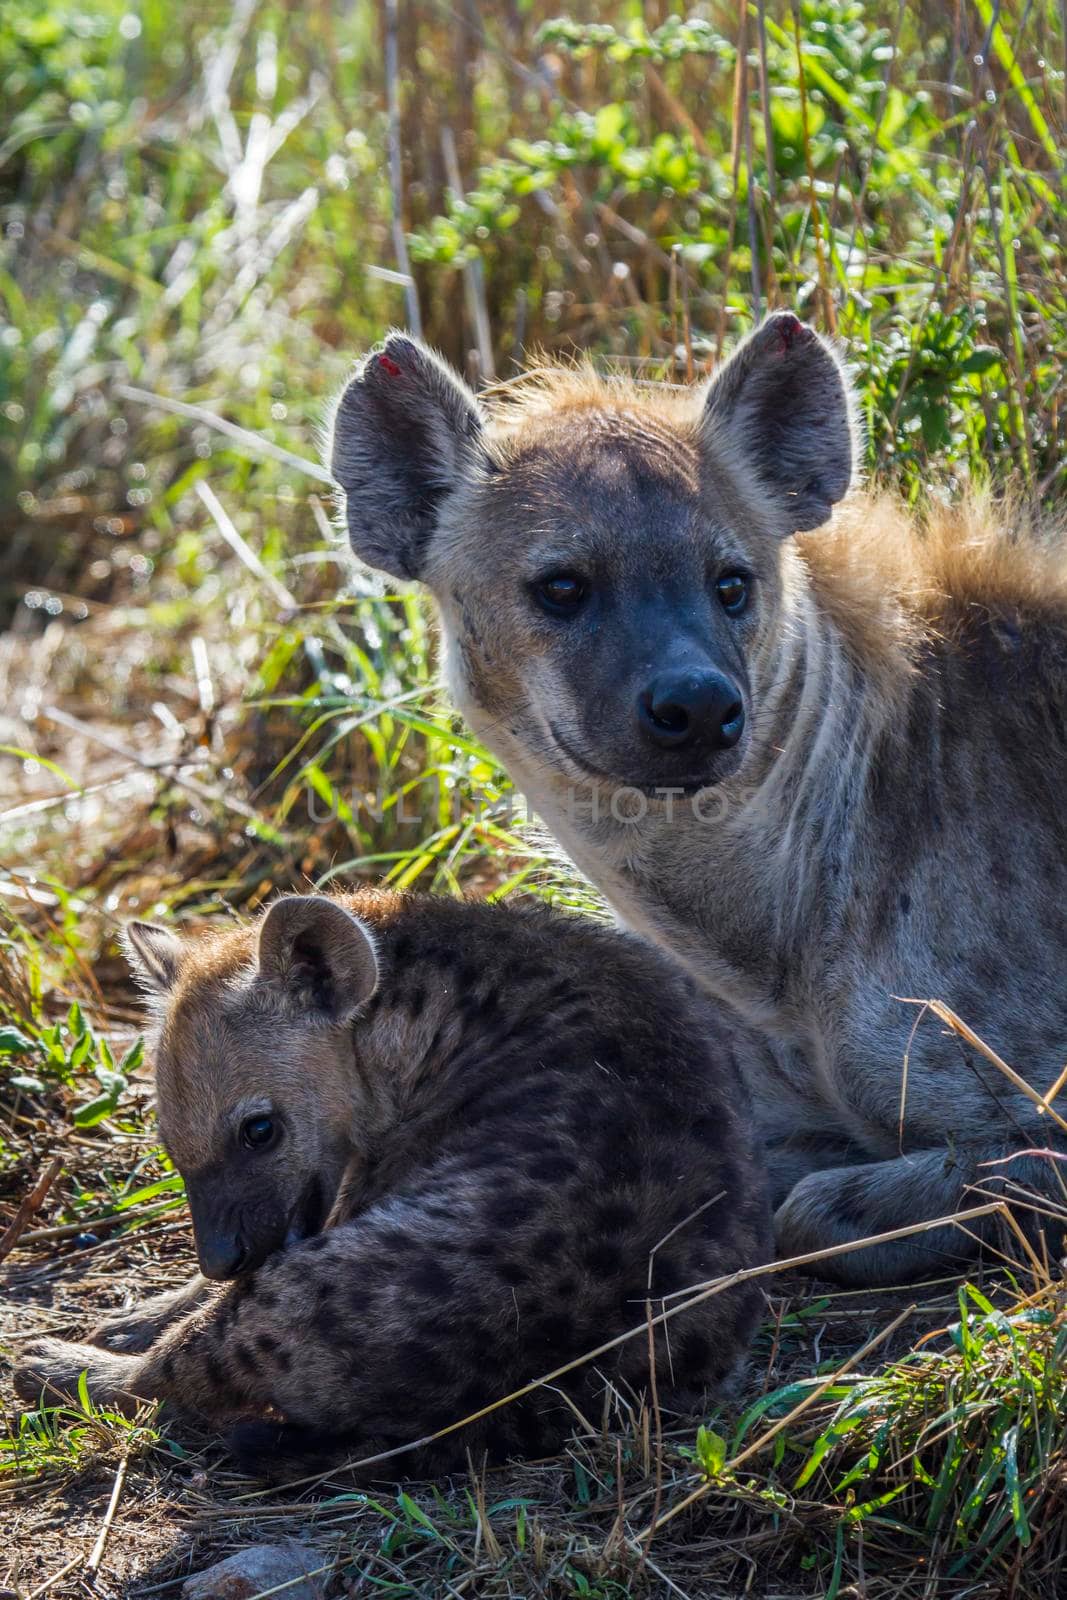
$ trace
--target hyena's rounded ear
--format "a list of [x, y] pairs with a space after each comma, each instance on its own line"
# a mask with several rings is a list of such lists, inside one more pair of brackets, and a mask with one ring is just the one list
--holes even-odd
[[358, 367], [341, 396], [334, 414], [329, 459], [331, 473], [345, 492], [348, 531], [354, 552], [366, 563], [403, 579], [419, 578], [442, 500], [468, 473], [487, 462], [482, 440], [482, 417], [473, 393], [436, 355], [418, 341], [395, 332]]
[[370, 998], [378, 983], [378, 965], [372, 936], [366, 926], [335, 900], [322, 896], [285, 896], [272, 904], [260, 924], [257, 954], [259, 977], [300, 1010], [342, 1022], [351, 1018]]
[[858, 427], [851, 388], [841, 362], [831, 345], [789, 311], [773, 314], [744, 341], [711, 381], [705, 400], [701, 431], [718, 467], [739, 477], [745, 488], [769, 498], [773, 521], [782, 537], [821, 526], [850, 486], [858, 457]]
[[172, 931], [160, 925], [143, 921], [132, 921], [123, 928], [121, 938], [127, 958], [135, 974], [145, 989], [154, 994], [165, 995], [173, 988], [179, 975], [183, 954], [182, 940]]

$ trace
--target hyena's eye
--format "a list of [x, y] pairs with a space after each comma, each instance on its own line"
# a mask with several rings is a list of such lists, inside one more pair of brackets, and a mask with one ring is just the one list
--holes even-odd
[[258, 1151], [264, 1150], [275, 1142], [276, 1134], [276, 1125], [271, 1117], [263, 1115], [246, 1118], [241, 1127], [241, 1140], [247, 1148]]
[[729, 573], [721, 576], [716, 583], [716, 590], [721, 604], [728, 615], [735, 616], [744, 611], [749, 597], [749, 581], [746, 575], [739, 573]]
[[576, 574], [565, 572], [554, 572], [536, 582], [534, 586], [534, 595], [543, 609], [553, 615], [563, 617], [573, 615], [582, 605], [588, 594], [588, 586], [585, 580]]

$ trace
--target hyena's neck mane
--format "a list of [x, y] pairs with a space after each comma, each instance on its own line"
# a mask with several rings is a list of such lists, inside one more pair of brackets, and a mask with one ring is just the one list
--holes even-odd
[[[620, 822], [576, 804], [570, 782], [514, 760], [512, 770], [557, 838], [628, 923], [670, 947], [711, 989], [741, 1005], [753, 1022], [770, 1025], [802, 990], [817, 990], [826, 953], [847, 943], [856, 884], [871, 884], [870, 862], [922, 852], [948, 803], [958, 818], [976, 748], [998, 751], [996, 719], [1026, 716], [1037, 725], [1046, 705], [1067, 709], [1067, 574], [1062, 547], [1038, 538], [999, 508], [975, 500], [956, 510], [934, 509], [922, 523], [889, 497], [856, 494], [840, 509], [830, 526], [793, 541], [783, 552], [783, 606], [778, 625], [752, 665], [754, 704], [751, 744], [741, 767], [697, 817], [688, 803], [652, 808], [640, 822]], [[1026, 759], [1032, 766], [1047, 761], [1048, 739], [1034, 737]], [[1027, 780], [1017, 769], [1003, 774], [1006, 789]]]

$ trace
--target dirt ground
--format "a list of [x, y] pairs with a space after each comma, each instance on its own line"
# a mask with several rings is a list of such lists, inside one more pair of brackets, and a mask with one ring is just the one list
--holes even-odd
[[[342, 1477], [287, 1492], [284, 1487], [267, 1490], [231, 1470], [219, 1442], [203, 1431], [179, 1422], [164, 1425], [161, 1442], [132, 1454], [94, 1587], [97, 1595], [136, 1596], [175, 1591], [184, 1577], [240, 1546], [296, 1534], [321, 1550], [332, 1592], [453, 1593], [437, 1575], [403, 1577], [390, 1556], [374, 1571], [382, 1545], [382, 1515], [352, 1501], [353, 1485]], [[0, 1291], [0, 1345], [13, 1354], [20, 1342], [48, 1331], [77, 1337], [99, 1315], [181, 1281], [194, 1267], [190, 1226], [183, 1215], [146, 1224], [140, 1231], [80, 1248], [68, 1241], [19, 1250], [9, 1260]], [[846, 1295], [816, 1281], [795, 1276], [767, 1283], [768, 1313], [743, 1389], [726, 1409], [736, 1415], [763, 1392], [839, 1363], [911, 1304], [919, 1303], [878, 1356], [886, 1360], [951, 1319], [957, 1307], [952, 1283]], [[0, 1488], [0, 1516], [8, 1531], [0, 1553], [0, 1585], [25, 1598], [46, 1591], [57, 1599], [86, 1593], [82, 1559], [100, 1537], [123, 1449], [105, 1428], [77, 1468], [50, 1470], [38, 1481]], [[624, 1450], [632, 1456], [635, 1430], [611, 1425], [598, 1440], [579, 1440], [561, 1461], [498, 1471], [451, 1486], [461, 1496], [469, 1488], [495, 1506], [525, 1498], [536, 1511], [544, 1552], [544, 1594], [581, 1593], [557, 1572], [560, 1548], [580, 1545], [599, 1529], [607, 1545], [617, 1519], [638, 1527], [655, 1490], [656, 1472], [643, 1474], [636, 1460], [608, 1492], [596, 1488], [597, 1469]], [[713, 1594], [821, 1595], [820, 1586], [777, 1588], [771, 1572], [754, 1585], [753, 1555], [774, 1531], [759, 1524], [739, 1528], [734, 1497], [717, 1507], [714, 1493], [702, 1505], [651, 1552], [659, 1570], [627, 1575], [627, 1587], [593, 1592]], [[665, 1419], [665, 1466], [672, 1498], [701, 1481], [671, 1444], [691, 1443], [700, 1419]], [[468, 1569], [464, 1593], [524, 1594], [503, 1575], [477, 1577], [477, 1566]], [[431, 1486], [406, 1485], [413, 1499], [435, 1507], [441, 1495]], [[584, 1461], [585, 1496], [560, 1484]], [[381, 1503], [396, 1501], [397, 1484], [385, 1482], [369, 1491]], [[5, 1382], [4, 1409], [17, 1406]], [[717, 1569], [712, 1588], [706, 1587], [708, 1567]]]

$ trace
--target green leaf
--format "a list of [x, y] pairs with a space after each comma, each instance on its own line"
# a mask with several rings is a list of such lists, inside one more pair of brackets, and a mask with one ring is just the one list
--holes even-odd
[[184, 1181], [180, 1175], [176, 1173], [142, 1187], [118, 1201], [116, 1207], [117, 1211], [123, 1211], [147, 1202], [161, 1195], [182, 1192], [184, 1188]]
[[443, 1542], [441, 1533], [429, 1517], [406, 1492], [401, 1491], [398, 1497], [398, 1502], [410, 1520], [422, 1526], [437, 1540]]
[[1031, 1532], [1025, 1510], [1023, 1493], [1019, 1475], [1018, 1458], [1018, 1425], [1009, 1429], [1003, 1437], [1002, 1443], [1005, 1451], [1004, 1464], [1004, 1473], [1013, 1523], [1020, 1544], [1025, 1547], [1031, 1543]]
[[144, 1057], [144, 1042], [143, 1037], [139, 1037], [122, 1058], [119, 1064], [119, 1073], [125, 1076], [130, 1074], [136, 1070], [142, 1065]]
[[999, 351], [986, 347], [979, 347], [964, 361], [960, 365], [958, 370], [961, 375], [978, 375], [982, 374], [1001, 364], [1001, 356]]
[[0, 1056], [8, 1055], [12, 1056], [32, 1053], [35, 1048], [34, 1042], [28, 1038], [18, 1029], [12, 1026], [0, 1027]]
[[702, 1424], [698, 1429], [696, 1440], [696, 1453], [701, 1466], [707, 1476], [712, 1479], [720, 1478], [727, 1456], [727, 1440], [722, 1436]]
[[94, 1041], [91, 1033], [86, 1031], [76, 1042], [68, 1058], [67, 1065], [69, 1071], [73, 1072], [83, 1066], [92, 1049]]
[[126, 1079], [118, 1072], [106, 1072], [101, 1068], [98, 1075], [104, 1087], [102, 1092], [87, 1103], [75, 1109], [72, 1118], [76, 1127], [93, 1127], [116, 1110], [120, 1099], [127, 1087]]
[[73, 791], [77, 794], [83, 793], [83, 787], [60, 766], [54, 762], [34, 752], [6, 744], [0, 744], [0, 754], [7, 754], [24, 761], [31, 761], [42, 767], [56, 776]]
[[39, 1078], [33, 1075], [25, 1073], [20, 1073], [11, 1077], [8, 1081], [12, 1087], [25, 1093], [34, 1094], [41, 1094], [46, 1092], [45, 1083]]
[[596, 114], [594, 124], [594, 147], [601, 152], [611, 152], [618, 143], [626, 123], [627, 115], [625, 107], [616, 103], [610, 103], [600, 108]]

